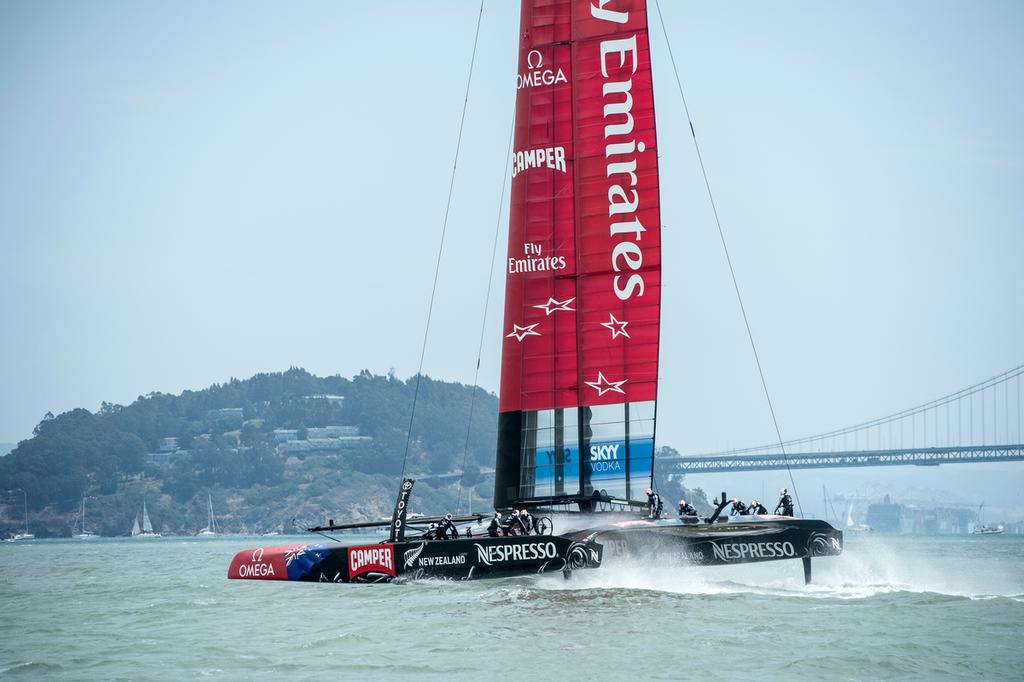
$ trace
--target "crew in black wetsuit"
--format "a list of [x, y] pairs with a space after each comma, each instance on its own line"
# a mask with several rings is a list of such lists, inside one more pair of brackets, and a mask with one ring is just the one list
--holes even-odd
[[695, 508], [690, 504], [685, 501], [685, 499], [681, 499], [679, 502], [679, 516], [696, 516], [697, 512]]
[[515, 535], [529, 535], [528, 512], [524, 509], [519, 509], [514, 518], [513, 529]]
[[765, 506], [756, 500], [751, 500], [748, 506], [748, 513], [754, 515], [759, 515], [769, 513]]
[[652, 519], [656, 519], [661, 517], [663, 508], [663, 504], [660, 496], [650, 488], [646, 488], [645, 492], [648, 498], [648, 517]]
[[495, 511], [487, 530], [488, 536], [493, 537], [500, 537], [502, 529], [501, 520], [502, 516], [500, 511]]
[[731, 500], [732, 506], [731, 511], [731, 515], [747, 515], [748, 511], [746, 505], [742, 502], [744, 501], [734, 498]]
[[780, 510], [784, 516], [793, 516], [793, 502], [786, 488], [782, 488], [780, 492], [780, 500], [774, 511], [775, 514], [779, 514]]
[[520, 531], [519, 515], [517, 509], [511, 509], [506, 519], [504, 526], [504, 535], [509, 536], [518, 535]]
[[452, 515], [449, 511], [445, 516], [438, 524], [437, 535], [437, 539], [458, 539], [459, 533], [452, 520]]
[[529, 535], [533, 529], [535, 524], [534, 518], [527, 509], [522, 509], [520, 512], [520, 520], [524, 529], [524, 534]]
[[502, 535], [509, 536], [515, 536], [519, 535], [519, 514], [518, 510], [514, 509], [509, 511], [509, 515], [505, 517], [505, 521], [502, 525]]

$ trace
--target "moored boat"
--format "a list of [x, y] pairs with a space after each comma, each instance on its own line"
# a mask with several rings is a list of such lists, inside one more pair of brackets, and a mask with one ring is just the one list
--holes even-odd
[[129, 535], [134, 538], [154, 538], [161, 537], [160, 533], [155, 531], [152, 525], [147, 509], [145, 500], [143, 500], [143, 506], [141, 512], [142, 523], [140, 527], [139, 514], [135, 517], [132, 528]]
[[21, 488], [10, 492], [15, 492], [19, 491], [23, 493], [24, 519], [24, 531], [14, 534], [10, 537], [5, 539], [5, 541], [10, 542], [27, 541], [35, 539], [35, 535], [29, 532], [29, 522], [27, 500], [27, 492]]
[[[72, 538], [79, 540], [89, 540], [98, 539], [100, 536], [96, 533], [87, 529], [86, 524], [86, 503], [85, 497], [83, 494], [80, 514], [75, 525], [72, 530]], [[78, 532], [74, 532], [77, 527]]]
[[218, 533], [217, 523], [213, 513], [212, 496], [208, 494], [208, 524], [198, 532], [197, 536], [205, 537], [216, 536]]
[[1000, 535], [1004, 533], [1004, 526], [1001, 524], [990, 525], [983, 522], [983, 514], [984, 502], [979, 507], [977, 514], [978, 522], [970, 531], [972, 535]]

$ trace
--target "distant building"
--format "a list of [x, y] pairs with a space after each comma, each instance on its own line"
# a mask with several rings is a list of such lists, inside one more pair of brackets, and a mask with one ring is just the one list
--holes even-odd
[[344, 396], [323, 394], [313, 395], [305, 396], [305, 399], [310, 400], [325, 400], [330, 403], [341, 406], [345, 400]]
[[189, 458], [191, 453], [187, 450], [178, 449], [174, 451], [147, 453], [146, 457], [147, 463], [162, 466], [168, 466], [173, 463], [180, 460]]
[[307, 429], [307, 438], [312, 439], [341, 438], [348, 437], [359, 436], [359, 426], [350, 426], [332, 425], [334, 426], [316, 427], [311, 427]]
[[213, 417], [244, 419], [244, 408], [238, 407], [233, 407], [231, 408], [222, 408], [208, 411], [208, 415]]
[[866, 523], [878, 532], [886, 532], [897, 533], [901, 531], [901, 520], [904, 507], [901, 504], [893, 503], [890, 499], [889, 495], [885, 495], [883, 502], [869, 505], [867, 512]]
[[162, 465], [169, 465], [171, 462], [172, 452], [159, 452], [155, 453], [147, 453], [147, 461], [149, 464]]
[[161, 453], [168, 453], [173, 452], [179, 449], [178, 438], [176, 437], [166, 437], [159, 440], [157, 450]]
[[276, 442], [281, 443], [289, 441], [298, 441], [298, 429], [274, 429], [272, 433]]
[[373, 438], [362, 436], [348, 436], [337, 438], [312, 438], [301, 441], [297, 440], [284, 442], [278, 448], [281, 454], [292, 454], [322, 452], [337, 452], [361, 446], [372, 442]]
[[875, 530], [881, 532], [923, 535], [960, 535], [969, 533], [975, 514], [973, 510], [965, 508], [939, 507], [929, 507], [912, 504], [901, 504], [893, 502], [887, 494], [881, 503], [869, 504], [866, 523]]

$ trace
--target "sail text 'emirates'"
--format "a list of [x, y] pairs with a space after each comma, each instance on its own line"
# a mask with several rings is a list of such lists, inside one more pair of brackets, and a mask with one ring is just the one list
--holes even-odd
[[[621, 284], [622, 275], [614, 275], [613, 286], [616, 296], [621, 300], [644, 295], [644, 279], [639, 271], [643, 263], [643, 254], [638, 244], [645, 229], [636, 215], [639, 205], [639, 193], [635, 190], [622, 187], [626, 180], [631, 188], [637, 185], [637, 166], [636, 153], [645, 151], [645, 144], [632, 139], [634, 123], [632, 112], [631, 77], [624, 80], [608, 80], [603, 84], [602, 93], [605, 100], [603, 115], [605, 120], [604, 137], [606, 141], [607, 177], [617, 179], [608, 189], [608, 215], [615, 221], [610, 224], [610, 235], [616, 237], [632, 235], [633, 239], [621, 239], [612, 250], [612, 268], [617, 273], [626, 269], [634, 272]], [[616, 54], [618, 63], [613, 69], [620, 70], [630, 68], [630, 76], [637, 71], [637, 54], [636, 35], [626, 38], [603, 41], [600, 46], [601, 72], [606, 79], [611, 79], [608, 68], [610, 56], [614, 64]], [[612, 20], [621, 23], [616, 15], [592, 6], [594, 17], [605, 18], [603, 14], [613, 14]]]

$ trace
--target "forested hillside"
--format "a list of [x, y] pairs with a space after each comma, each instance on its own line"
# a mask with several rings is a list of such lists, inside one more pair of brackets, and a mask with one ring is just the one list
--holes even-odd
[[[157, 393], [142, 396], [128, 406], [105, 403], [96, 414], [79, 408], [57, 416], [47, 414], [30, 437], [0, 461], [0, 490], [26, 490], [37, 533], [67, 536], [84, 494], [87, 500], [87, 523], [105, 534], [125, 534], [144, 497], [155, 524], [168, 532], [193, 532], [204, 525], [207, 494], [227, 530], [264, 531], [291, 525], [291, 517], [305, 515], [316, 521], [327, 515], [360, 517], [385, 513], [392, 501], [402, 461], [413, 393], [413, 381], [364, 372], [352, 378], [319, 377], [294, 367], [286, 372], [262, 374], [176, 395]], [[473, 424], [468, 424], [473, 387], [422, 378], [407, 469], [414, 474], [442, 473], [461, 468], [464, 452], [469, 462], [467, 483], [480, 481], [475, 469], [493, 465], [497, 403], [494, 395], [477, 388]], [[432, 486], [428, 480], [417, 486], [419, 504], [449, 505], [451, 480]], [[20, 494], [6, 493], [0, 529], [21, 524]]]
[[[86, 528], [106, 536], [126, 535], [144, 502], [158, 532], [190, 535], [206, 525], [209, 499], [221, 528], [227, 532], [286, 532], [332, 519], [371, 520], [390, 514], [402, 465], [415, 381], [364, 372], [350, 379], [338, 376], [320, 378], [296, 367], [285, 372], [262, 374], [176, 395], [149, 393], [126, 406], [104, 403], [96, 414], [80, 408], [55, 416], [47, 414], [29, 438], [0, 460], [0, 537], [24, 528], [23, 491], [27, 494], [31, 531], [40, 536], [68, 536], [81, 525], [80, 512], [84, 497], [86, 504]], [[418, 479], [412, 509], [432, 514], [455, 510], [461, 499], [461, 510], [489, 508], [494, 480], [479, 471], [494, 465], [498, 399], [481, 389], [425, 377], [421, 380], [407, 470]], [[680, 481], [659, 470], [659, 487], [672, 507], [676, 496], [685, 493]], [[449, 474], [462, 468], [464, 456], [468, 465], [463, 479]], [[468, 415], [475, 390], [472, 424]], [[703, 492], [693, 501], [702, 506]]]

